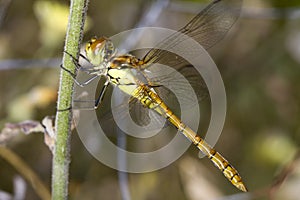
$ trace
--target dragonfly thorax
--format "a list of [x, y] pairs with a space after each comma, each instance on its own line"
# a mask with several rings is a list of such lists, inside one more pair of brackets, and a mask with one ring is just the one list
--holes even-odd
[[114, 85], [116, 86], [125, 93], [129, 95], [132, 95], [133, 91], [137, 88], [139, 83], [137, 78], [134, 74], [130, 68], [113, 68], [108, 70], [108, 75], [110, 78], [110, 82]]

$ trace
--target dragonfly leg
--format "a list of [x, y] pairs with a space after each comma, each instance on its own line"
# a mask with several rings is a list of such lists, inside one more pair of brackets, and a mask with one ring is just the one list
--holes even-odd
[[79, 56], [83, 58], [85, 60], [90, 63], [90, 62], [87, 58], [87, 57], [80, 53], [80, 55]]
[[[84, 71], [88, 73], [89, 70], [84, 67], [83, 66], [79, 64], [79, 60], [76, 58], [71, 54], [66, 51], [62, 51], [68, 55], [72, 58], [72, 61], [75, 65], [76, 66], [76, 70], [79, 70]], [[87, 59], [87, 57], [80, 53], [79, 56], [81, 57], [89, 63], [91, 62]]]
[[104, 86], [103, 86], [99, 95], [95, 102], [94, 108], [97, 109], [102, 102], [105, 94], [107, 90], [107, 88], [109, 84], [109, 80], [107, 80], [104, 84]]
[[80, 83], [75, 79], [74, 79], [76, 84], [81, 87], [83, 87], [87, 85], [93, 81], [95, 79], [99, 77], [98, 75], [95, 75], [90, 78], [81, 83]]
[[72, 76], [73, 79], [76, 79], [76, 74], [72, 72], [68, 69], [63, 66], [63, 64], [61, 64], [60, 67], [62, 69]]
[[[78, 86], [83, 87], [87, 85], [91, 82], [99, 76], [97, 75], [95, 75], [81, 83], [76, 80], [76, 74], [67, 69], [62, 65], [64, 64], [61, 64], [60, 67], [65, 71], [70, 74], [74, 81]], [[72, 55], [66, 51], [63, 52], [65, 53], [71, 57], [74, 64], [75, 64], [76, 68], [76, 70], [80, 70], [84, 68], [78, 63], [78, 59], [77, 59]], [[84, 58], [84, 59], [88, 61], [88, 60], [84, 55], [80, 54], [80, 56]]]
[[69, 107], [64, 109], [57, 109], [58, 112], [62, 112], [72, 110], [72, 106]]
[[69, 70], [64, 67], [63, 66], [61, 63], [60, 67], [69, 74], [70, 74], [70, 75], [74, 81], [78, 86], [83, 87], [87, 85], [91, 82], [99, 76], [97, 75], [95, 75], [89, 78], [83, 82], [81, 83], [76, 80], [76, 74], [73, 73]]
[[[76, 58], [71, 54], [66, 51], [62, 51], [71, 57], [73, 62], [75, 65], [77, 70], [79, 70], [83, 67], [79, 64], [79, 60]], [[83, 56], [81, 53], [80, 56]]]

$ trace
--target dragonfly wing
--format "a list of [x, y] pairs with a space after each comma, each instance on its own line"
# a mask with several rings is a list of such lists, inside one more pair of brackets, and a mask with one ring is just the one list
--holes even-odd
[[169, 36], [158, 44], [155, 48], [151, 49], [144, 57], [143, 60], [146, 68], [150, 63], [154, 63], [162, 61], [164, 62], [161, 64], [167, 64], [165, 61], [167, 56], [168, 57], [174, 58], [174, 55], [169, 55], [168, 51], [164, 51], [163, 49], [173, 49], [185, 40], [185, 37], [181, 34], [184, 34], [194, 39], [206, 49], [208, 49], [224, 37], [225, 35], [235, 22], [239, 16], [241, 8], [242, 0], [215, 0], [199, 13], [186, 25], [175, 33]]
[[[208, 96], [207, 88], [205, 82], [197, 70], [186, 60], [179, 55], [186, 55], [187, 52], [191, 56], [200, 56], [198, 53], [193, 51], [192, 47], [184, 44], [188, 37], [192, 38], [200, 44], [207, 50], [224, 37], [228, 31], [235, 22], [239, 16], [241, 7], [242, 0], [214, 0], [191, 20], [188, 24], [175, 33], [169, 36], [163, 40], [146, 54], [142, 60], [144, 64], [142, 67], [149, 78], [151, 84], [155, 85], [172, 86], [176, 87], [179, 91], [182, 90], [183, 98], [187, 99], [187, 105], [193, 105], [196, 100], [188, 98], [191, 97], [186, 95], [187, 83], [183, 83], [174, 75], [176, 72], [169, 72], [166, 74], [163, 67], [161, 71], [154, 67], [156, 63], [162, 64], [170, 67], [182, 74], [192, 87], [199, 101]], [[165, 93], [165, 91], [159, 91], [165, 89], [162, 87], [155, 87], [154, 89], [159, 92]], [[202, 63], [198, 63], [196, 64], [202, 67]], [[181, 47], [186, 46], [186, 49]]]
[[[146, 131], [151, 131], [151, 127], [164, 127], [165, 120], [159, 115], [156, 112], [145, 107], [134, 97], [129, 97], [126, 93], [119, 92], [112, 96], [113, 100], [110, 102], [114, 104], [110, 106], [111, 108], [106, 110], [102, 110], [100, 118], [107, 124], [113, 124], [112, 120], [119, 125], [126, 124], [136, 124], [137, 126], [144, 127]], [[116, 99], [117, 102], [113, 103]], [[147, 126], [150, 124], [151, 122], [151, 126]], [[117, 90], [119, 88], [114, 88]]]
[[[170, 70], [156, 65], [152, 65], [144, 71], [146, 76], [148, 77], [150, 84], [150, 88], [152, 84], [153, 88], [164, 101], [168, 101], [174, 99], [181, 99], [181, 105], [185, 105], [192, 108], [195, 104], [209, 96], [208, 90], [204, 80], [197, 70], [193, 66], [186, 62], [184, 66], [179, 67], [175, 70]], [[171, 102], [167, 104], [172, 108], [172, 104], [176, 109], [176, 102]]]

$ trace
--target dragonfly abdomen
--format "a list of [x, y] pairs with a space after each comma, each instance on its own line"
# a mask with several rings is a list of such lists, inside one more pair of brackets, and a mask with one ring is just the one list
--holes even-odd
[[223, 174], [234, 186], [243, 191], [246, 192], [247, 190], [245, 186], [242, 181], [241, 177], [233, 166], [219, 153], [215, 150], [204, 140], [200, 137], [190, 128], [183, 123], [168, 107], [157, 94], [148, 87], [144, 85], [139, 85], [133, 95], [136, 98], [146, 107], [150, 109], [154, 110], [167, 119], [171, 123], [193, 143], [200, 151], [206, 155]]

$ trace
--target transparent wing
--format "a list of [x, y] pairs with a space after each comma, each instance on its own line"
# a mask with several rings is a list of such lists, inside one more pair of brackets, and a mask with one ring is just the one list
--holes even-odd
[[174, 60], [174, 55], [168, 51], [161, 50], [163, 49], [174, 49], [181, 43], [186, 39], [182, 34], [182, 33], [194, 39], [206, 49], [208, 49], [224, 37], [225, 35], [235, 22], [239, 16], [241, 8], [242, 0], [214, 0], [191, 20], [189, 23], [175, 33], [171, 35], [165, 39], [147, 53], [142, 60], [144, 61], [146, 67], [152, 63], [158, 62], [163, 64], [167, 64], [169, 63], [173, 66], [172, 64], [177, 63], [174, 65], [180, 65], [180, 63], [185, 61], [179, 58]]
[[[205, 82], [197, 70], [186, 60], [180, 56], [172, 52], [178, 52], [184, 56], [187, 52], [191, 55], [199, 56], [194, 53], [192, 47], [182, 45], [187, 38], [191, 37], [206, 49], [208, 49], [220, 40], [222, 39], [238, 18], [240, 14], [242, 0], [214, 0], [191, 20], [191, 21], [177, 32], [169, 36], [160, 42], [156, 47], [152, 49], [144, 56], [142, 60], [144, 64], [142, 68], [149, 77], [149, 82], [151, 82], [155, 85], [170, 85], [175, 86], [184, 92], [186, 88], [184, 84], [176, 78], [174, 78], [173, 72], [168, 74], [164, 73], [160, 73], [158, 69], [152, 70], [153, 64], [158, 63], [171, 67], [184, 76], [193, 88], [199, 101], [208, 96], [208, 91]], [[159, 94], [168, 95], [168, 92], [163, 91], [163, 87], [155, 87], [155, 89]], [[195, 100], [188, 100], [189, 96], [186, 96], [187, 102], [190, 105]]]
[[[176, 100], [179, 96], [185, 103], [180, 105], [180, 106], [184, 105], [191, 108], [197, 101], [201, 100], [208, 95], [206, 85], [200, 74], [198, 72], [188, 61], [176, 54], [172, 53], [172, 50], [176, 49], [176, 52], [188, 52], [193, 50], [190, 49], [179, 48], [186, 39], [182, 34], [183, 34], [194, 39], [206, 49], [208, 49], [224, 37], [228, 31], [235, 22], [239, 16], [242, 0], [214, 0], [205, 8], [199, 13], [185, 26], [176, 33], [169, 36], [160, 42], [157, 46], [146, 53], [142, 60], [143, 64], [140, 72], [139, 69], [132, 69], [137, 70], [136, 74], [142, 73], [145, 77], [144, 83], [153, 88], [170, 108], [174, 112], [179, 109], [179, 104]], [[118, 115], [125, 119], [129, 115], [140, 125], [147, 125], [149, 122], [149, 110], [145, 108], [136, 100], [129, 100], [129, 107], [127, 107], [128, 101], [113, 108]], [[159, 63], [173, 68], [176, 71], [168, 71], [166, 72], [164, 68], [160, 68], [154, 64]], [[186, 90], [191, 85], [197, 97], [197, 100], [186, 94], [191, 94]], [[103, 117], [107, 119], [112, 119], [111, 115], [109, 114]], [[155, 117], [154, 122], [161, 123], [161, 119], [156, 119]], [[185, 77], [185, 79], [178, 77], [178, 72]], [[176, 94], [169, 88], [176, 88]], [[171, 51], [162, 50], [164, 49], [167, 49]]]
[[[120, 129], [128, 133], [132, 132], [134, 131], [125, 131], [126, 130], [135, 130], [140, 129], [140, 136], [150, 134], [157, 129], [158, 126], [162, 128], [166, 126], [166, 120], [161, 116], [154, 111], [149, 109], [145, 107], [135, 98], [129, 96], [121, 91], [120, 92], [118, 88], [114, 88], [116, 94], [111, 96], [111, 97], [106, 99], [111, 99], [110, 106], [107, 105], [103, 107], [110, 107], [110, 109], [104, 110], [100, 106], [101, 112], [98, 113], [101, 120], [107, 124], [117, 124]], [[111, 127], [107, 127], [108, 131]]]

